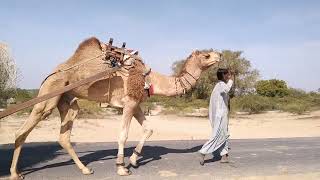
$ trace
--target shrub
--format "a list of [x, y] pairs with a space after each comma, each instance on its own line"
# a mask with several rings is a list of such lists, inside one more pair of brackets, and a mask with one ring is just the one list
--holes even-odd
[[262, 80], [257, 82], [256, 85], [256, 90], [258, 94], [262, 96], [273, 97], [283, 97], [288, 95], [289, 94], [289, 90], [285, 81], [281, 80], [273, 79], [269, 80]]
[[23, 102], [31, 99], [32, 97], [33, 99], [33, 94], [31, 94], [28, 90], [24, 89], [21, 89], [20, 88], [16, 89], [15, 97], [16, 101], [17, 102]]
[[286, 105], [282, 107], [282, 110], [287, 112], [291, 112], [292, 113], [301, 115], [302, 114], [309, 110], [309, 106], [305, 103], [296, 103], [292, 102], [292, 103]]
[[256, 95], [247, 95], [245, 96], [237, 97], [233, 99], [232, 99], [231, 103], [232, 107], [231, 111], [243, 111], [251, 113], [259, 113], [263, 111], [270, 110], [274, 110], [278, 108], [277, 104], [273, 99]]
[[78, 116], [80, 118], [98, 118], [100, 113], [102, 112], [102, 110], [97, 102], [85, 100], [78, 100], [78, 102], [80, 109]]

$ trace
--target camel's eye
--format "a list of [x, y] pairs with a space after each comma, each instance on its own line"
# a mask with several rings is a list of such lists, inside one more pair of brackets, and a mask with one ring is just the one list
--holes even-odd
[[210, 54], [206, 54], [204, 55], [206, 59], [209, 59], [210, 58]]

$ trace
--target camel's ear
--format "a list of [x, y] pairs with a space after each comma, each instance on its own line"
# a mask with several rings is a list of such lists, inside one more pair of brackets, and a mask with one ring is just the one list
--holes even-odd
[[199, 55], [200, 53], [200, 51], [198, 50], [194, 50], [196, 51], [193, 51], [192, 55]]

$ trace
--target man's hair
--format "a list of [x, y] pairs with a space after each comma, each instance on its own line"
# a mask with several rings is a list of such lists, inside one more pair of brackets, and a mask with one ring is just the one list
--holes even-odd
[[222, 81], [223, 79], [224, 81], [224, 75], [229, 73], [229, 70], [225, 68], [219, 68], [217, 71], [217, 79]]

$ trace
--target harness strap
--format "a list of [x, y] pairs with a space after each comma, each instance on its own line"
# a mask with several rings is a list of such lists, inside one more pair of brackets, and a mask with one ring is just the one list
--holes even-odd
[[141, 156], [141, 153], [137, 152], [135, 148], [133, 151], [133, 152], [135, 155], [140, 156]]
[[186, 85], [185, 85], [181, 79], [182, 78], [178, 78], [178, 82], [179, 80], [181, 87], [182, 85], [183, 91], [184, 95], [185, 94], [187, 89]]
[[187, 71], [184, 72], [186, 73], [190, 76], [196, 81], [198, 80], [191, 74]]
[[116, 167], [123, 166], [125, 166], [125, 163], [116, 163]]
[[[178, 95], [177, 85], [177, 81], [179, 81], [181, 86], [182, 86], [183, 90], [184, 95], [185, 94], [187, 89], [187, 87], [183, 81], [183, 80], [187, 82], [190, 86], [192, 89], [192, 84], [188, 81], [186, 77], [182, 76], [180, 78], [176, 78], [175, 80], [176, 90], [176, 95]], [[197, 80], [192, 74], [187, 71], [183, 71], [186, 73], [184, 74], [187, 74], [192, 77], [196, 82]]]
[[190, 86], [191, 88], [192, 86], [192, 84], [184, 77], [180, 77], [183, 78]]

